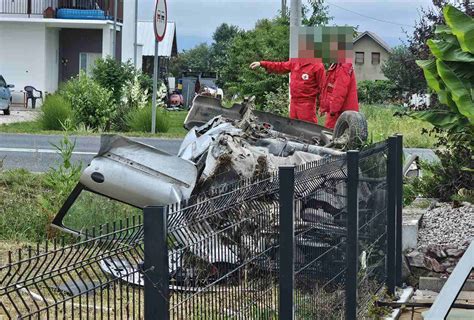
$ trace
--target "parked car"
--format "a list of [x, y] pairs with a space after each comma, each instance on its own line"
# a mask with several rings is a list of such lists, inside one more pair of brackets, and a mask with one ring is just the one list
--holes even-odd
[[11, 84], [7, 84], [4, 78], [0, 74], [0, 110], [3, 110], [4, 115], [9, 115], [10, 113], [10, 107], [12, 102], [12, 98], [11, 94], [10, 89], [14, 87], [15, 86]]

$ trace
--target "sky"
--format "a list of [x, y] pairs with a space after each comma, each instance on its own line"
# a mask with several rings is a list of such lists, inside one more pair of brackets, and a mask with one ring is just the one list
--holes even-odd
[[[189, 49], [203, 42], [211, 43], [214, 30], [222, 23], [234, 24], [243, 29], [252, 29], [256, 21], [263, 18], [271, 18], [277, 15], [281, 7], [281, 0], [167, 0], [168, 12], [168, 20], [176, 22], [178, 47], [179, 51]], [[400, 45], [405, 38], [404, 30], [411, 31], [415, 21], [419, 18], [419, 8], [429, 6], [432, 0], [326, 0], [325, 2], [329, 7], [329, 12], [334, 18], [329, 25], [347, 25], [358, 26], [359, 31], [371, 31], [376, 33], [391, 46]], [[155, 0], [139, 0], [139, 20], [152, 20]], [[288, 5], [292, 0], [287, 0]]]

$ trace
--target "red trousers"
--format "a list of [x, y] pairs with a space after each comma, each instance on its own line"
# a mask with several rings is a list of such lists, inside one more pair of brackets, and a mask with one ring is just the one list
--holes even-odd
[[316, 116], [316, 98], [292, 98], [290, 105], [290, 111], [289, 115], [291, 119], [296, 119], [305, 121], [309, 122], [318, 123], [318, 120]]
[[335, 115], [331, 115], [330, 113], [326, 113], [325, 127], [327, 128], [334, 129], [336, 123], [338, 119], [342, 112], [337, 112], [333, 114]]

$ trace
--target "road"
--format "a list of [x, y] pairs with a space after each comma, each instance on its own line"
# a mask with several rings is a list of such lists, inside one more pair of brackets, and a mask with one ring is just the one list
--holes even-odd
[[[3, 159], [3, 169], [22, 168], [35, 172], [42, 172], [46, 171], [52, 166], [56, 166], [60, 158], [52, 144], [58, 144], [63, 137], [59, 135], [40, 135], [18, 134], [0, 134], [0, 163]], [[96, 136], [71, 136], [71, 138], [76, 140], [76, 145], [72, 160], [82, 162], [84, 166], [88, 164], [94, 155], [98, 152], [100, 144], [100, 137]], [[172, 154], [177, 154], [181, 141], [180, 139], [140, 138], [132, 138], [134, 139], [153, 146]], [[406, 156], [413, 154], [418, 154], [424, 161], [438, 161], [438, 159], [432, 150], [427, 149], [409, 148], [405, 148]]]
[[[40, 135], [18, 134], [0, 134], [0, 161], [3, 161], [3, 169], [22, 168], [35, 172], [42, 172], [46, 171], [52, 166], [56, 166], [60, 160], [60, 158], [52, 144], [58, 144], [62, 137], [61, 135]], [[98, 152], [100, 144], [100, 137], [96, 136], [70, 136], [77, 141], [73, 156], [73, 161], [82, 163], [86, 166], [94, 155]], [[182, 140], [176, 139], [140, 138], [133, 138], [133, 139], [153, 146], [170, 153], [177, 154]]]

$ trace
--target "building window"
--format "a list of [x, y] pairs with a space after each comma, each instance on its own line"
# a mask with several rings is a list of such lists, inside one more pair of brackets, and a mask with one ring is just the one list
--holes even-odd
[[360, 65], [364, 64], [364, 52], [356, 52], [355, 55], [355, 62], [356, 64], [360, 64]]
[[100, 59], [102, 55], [100, 54], [102, 53], [86, 53], [83, 52], [79, 53], [79, 69], [85, 71], [87, 75], [91, 75], [93, 67], [94, 67], [96, 60]]
[[372, 63], [373, 65], [380, 64], [380, 53], [378, 52], [372, 52]]

